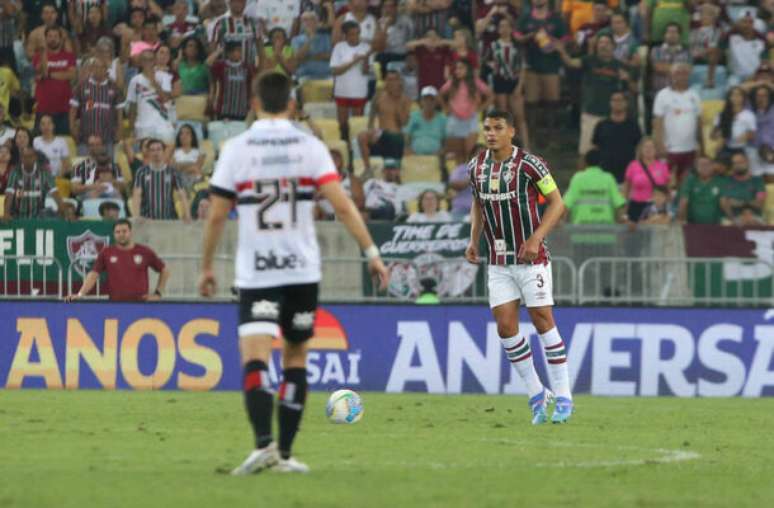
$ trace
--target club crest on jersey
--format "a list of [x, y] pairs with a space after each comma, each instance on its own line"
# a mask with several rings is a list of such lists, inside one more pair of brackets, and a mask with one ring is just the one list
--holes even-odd
[[514, 176], [513, 172], [509, 167], [504, 173], [503, 171], [502, 177], [506, 184], [508, 184], [513, 180]]
[[138, 254], [133, 256], [133, 261], [134, 259], [135, 264], [140, 265], [142, 262], [142, 256]]

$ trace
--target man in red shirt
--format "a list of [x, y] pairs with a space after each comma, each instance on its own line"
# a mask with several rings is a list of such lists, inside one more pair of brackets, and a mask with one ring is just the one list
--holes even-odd
[[72, 92], [71, 83], [76, 77], [76, 59], [74, 54], [64, 49], [60, 27], [49, 27], [45, 29], [46, 46], [44, 50], [35, 54], [33, 61], [33, 66], [35, 70], [36, 82], [35, 96], [37, 104], [36, 115], [36, 129], [38, 128], [39, 120], [43, 114], [51, 115], [55, 124], [55, 131], [57, 135], [69, 135], [69, 111]]
[[[116, 245], [106, 246], [100, 252], [93, 267], [78, 293], [67, 297], [67, 302], [79, 299], [88, 294], [94, 287], [98, 280], [101, 273], [107, 271], [107, 292], [111, 301], [158, 301], [161, 297], [170, 274], [169, 270], [153, 250], [146, 246], [134, 243], [132, 237], [132, 226], [128, 220], [122, 219], [115, 223], [113, 233]], [[153, 293], [149, 293], [148, 267], [160, 274], [156, 288]]]

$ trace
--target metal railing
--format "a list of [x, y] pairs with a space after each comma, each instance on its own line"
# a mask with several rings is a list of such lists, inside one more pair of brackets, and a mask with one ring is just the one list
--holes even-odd
[[[774, 306], [774, 265], [752, 258], [687, 258], [645, 257], [641, 258], [593, 257], [584, 261], [578, 269], [573, 260], [566, 257], [553, 257], [552, 262], [553, 288], [555, 302], [568, 305], [640, 305], [673, 306], [713, 305], [728, 306]], [[487, 271], [484, 264], [473, 265], [460, 258], [445, 258], [431, 253], [413, 258], [383, 258], [391, 271], [390, 288], [381, 292], [369, 278], [366, 259], [359, 257], [324, 258], [322, 265], [323, 277], [321, 285], [320, 300], [324, 302], [357, 302], [412, 303], [421, 291], [420, 280], [427, 278], [435, 280], [437, 291], [443, 303], [487, 303]], [[57, 258], [41, 256], [0, 256], [0, 297], [23, 298], [62, 297], [77, 291], [83, 278], [79, 271], [84, 265], [70, 264], [65, 271]], [[197, 285], [200, 259], [198, 255], [162, 255], [172, 272], [163, 297], [169, 300], [199, 300]], [[232, 256], [220, 255], [215, 258], [215, 272], [218, 278], [216, 300], [225, 301], [233, 299], [234, 262]], [[90, 298], [104, 298], [102, 283], [98, 281], [95, 294]]]
[[[16, 256], [2, 255], [0, 259], [0, 287], [2, 287], [2, 296], [6, 298], [28, 298], [33, 299], [49, 296], [63, 297], [63, 270], [61, 264], [55, 257], [30, 255]], [[49, 277], [49, 270], [55, 270], [55, 274]], [[9, 272], [15, 276], [9, 279]]]
[[771, 295], [774, 282], [774, 271], [771, 264], [757, 259], [747, 258], [666, 258], [662, 257], [638, 258], [594, 257], [583, 262], [579, 270], [578, 285], [579, 289], [578, 304], [645, 305], [670, 306], [707, 305], [739, 306], [748, 305], [774, 305]]

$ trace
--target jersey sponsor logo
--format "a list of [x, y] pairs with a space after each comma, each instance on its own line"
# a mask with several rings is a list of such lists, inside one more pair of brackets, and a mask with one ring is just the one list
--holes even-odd
[[268, 253], [264, 254], [256, 252], [255, 255], [254, 267], [256, 271], [277, 270], [290, 270], [302, 268], [306, 266], [306, 263], [300, 258], [294, 254], [291, 254], [287, 256], [279, 256], [273, 251], [269, 251]]
[[251, 309], [251, 316], [255, 319], [262, 319], [277, 320], [279, 317], [280, 311], [278, 302], [274, 302], [267, 300], [261, 300], [253, 303]]
[[261, 146], [285, 146], [294, 144], [298, 144], [301, 142], [301, 138], [297, 137], [290, 138], [264, 139], [248, 139], [247, 142], [248, 145]]
[[68, 236], [66, 241], [68, 257], [73, 267], [83, 278], [88, 272], [100, 251], [109, 244], [110, 238], [106, 236], [95, 235], [91, 230], [87, 230], [81, 234], [76, 236]]
[[478, 196], [480, 199], [490, 201], [501, 201], [515, 199], [517, 195], [517, 191], [510, 191], [505, 193], [479, 193]]
[[292, 325], [293, 329], [300, 330], [307, 330], [312, 329], [315, 321], [315, 311], [310, 311], [308, 312], [298, 312], [294, 314], [292, 321]]

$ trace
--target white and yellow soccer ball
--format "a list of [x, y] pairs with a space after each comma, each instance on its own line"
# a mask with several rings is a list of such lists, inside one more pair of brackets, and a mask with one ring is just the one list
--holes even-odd
[[352, 424], [357, 422], [362, 418], [364, 411], [364, 407], [361, 397], [354, 391], [347, 389], [343, 389], [333, 392], [330, 396], [326, 406], [326, 415], [330, 422], [338, 424]]

